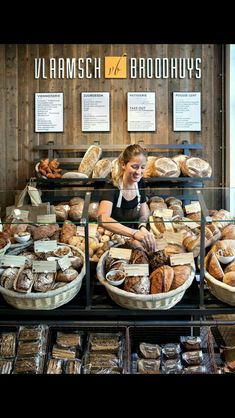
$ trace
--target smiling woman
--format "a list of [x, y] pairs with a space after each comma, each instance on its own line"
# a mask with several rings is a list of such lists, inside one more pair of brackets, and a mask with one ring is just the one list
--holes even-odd
[[144, 183], [142, 179], [146, 165], [146, 158], [144, 149], [136, 144], [128, 146], [121, 154], [118, 159], [118, 166], [113, 177], [113, 185], [108, 184], [103, 192], [98, 213], [98, 219], [104, 228], [112, 232], [132, 238], [136, 241], [136, 245], [141, 247], [142, 243], [146, 249], [150, 251], [154, 251], [156, 246], [155, 239], [152, 233], [148, 231], [146, 225], [149, 214], [144, 187]]

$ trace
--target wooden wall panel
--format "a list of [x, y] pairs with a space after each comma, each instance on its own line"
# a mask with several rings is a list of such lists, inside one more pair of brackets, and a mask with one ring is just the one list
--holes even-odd
[[[204, 154], [212, 164], [215, 180], [212, 185], [219, 186], [221, 182], [222, 159], [220, 149], [222, 142], [222, 121], [221, 117], [222, 101], [222, 82], [221, 78], [222, 54], [222, 45], [162, 44], [134, 45], [129, 44], [81, 45], [37, 44], [22, 45], [0, 45], [0, 140], [1, 144], [0, 169], [0, 188], [23, 188], [24, 183], [34, 172], [34, 159], [39, 157], [33, 149], [34, 145], [45, 144], [52, 139], [57, 145], [70, 144], [90, 144], [97, 140], [104, 144], [120, 144], [124, 145], [142, 140], [146, 143], [173, 143], [188, 139], [193, 143], [204, 143]], [[34, 58], [56, 58], [103, 57], [113, 55], [122, 55], [125, 52], [127, 57], [160, 58], [194, 58], [198, 57], [202, 59], [202, 79], [174, 78], [167, 78], [105, 79], [102, 74], [102, 79], [49, 79], [34, 79]], [[104, 133], [86, 133], [81, 131], [81, 92], [87, 91], [109, 91], [111, 98], [111, 131]], [[35, 92], [64, 92], [64, 133], [35, 133], [34, 126], [34, 96]], [[172, 95], [173, 91], [201, 91], [202, 97], [202, 132], [172, 132], [172, 108], [173, 102]], [[157, 128], [156, 132], [145, 132], [136, 133], [127, 131], [127, 93], [133, 91], [156, 91], [157, 114], [156, 119]]]

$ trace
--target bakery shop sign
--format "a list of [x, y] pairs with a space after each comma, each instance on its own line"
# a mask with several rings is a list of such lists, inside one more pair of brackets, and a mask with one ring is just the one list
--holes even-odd
[[103, 59], [99, 57], [77, 58], [34, 58], [34, 78], [37, 79], [99, 79], [103, 78], [118, 79], [178, 79], [192, 78], [201, 79], [201, 58], [138, 58], [132, 57], [128, 58], [125, 53], [121, 56], [107, 56]]

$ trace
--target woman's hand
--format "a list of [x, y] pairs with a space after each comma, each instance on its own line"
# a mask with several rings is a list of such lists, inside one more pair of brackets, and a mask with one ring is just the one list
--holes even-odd
[[147, 251], [152, 252], [156, 251], [156, 243], [155, 238], [152, 232], [149, 232], [146, 228], [142, 227], [140, 230], [135, 233], [133, 238], [136, 240], [138, 240], [145, 247]]

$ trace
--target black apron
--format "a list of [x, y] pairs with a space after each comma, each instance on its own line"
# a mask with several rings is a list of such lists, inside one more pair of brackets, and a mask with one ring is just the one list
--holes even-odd
[[135, 222], [139, 222], [139, 218], [140, 206], [141, 206], [140, 201], [141, 198], [137, 182], [136, 184], [136, 188], [137, 198], [138, 203], [137, 204], [134, 208], [130, 209], [122, 208], [121, 206], [123, 194], [122, 196], [122, 187], [120, 190], [118, 199], [116, 207], [113, 207], [111, 216], [117, 221], [128, 227], [132, 228], [136, 228]]

